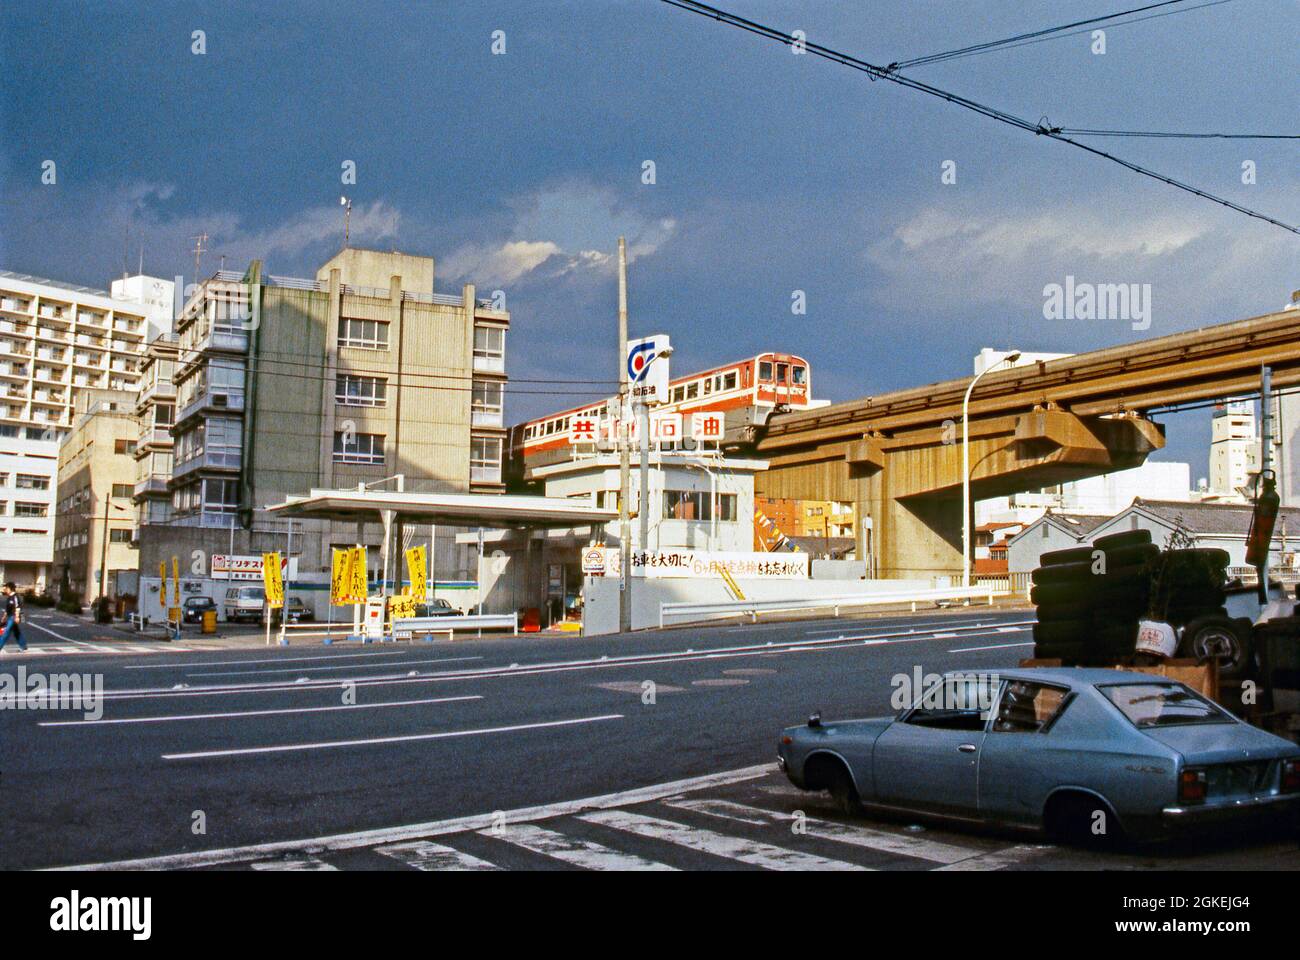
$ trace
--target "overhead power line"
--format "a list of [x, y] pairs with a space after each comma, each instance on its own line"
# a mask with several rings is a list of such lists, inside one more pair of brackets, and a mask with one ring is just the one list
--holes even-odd
[[791, 46], [797, 44], [808, 53], [867, 74], [870, 78], [888, 81], [946, 101], [1007, 125], [1064, 143], [1111, 161], [1136, 173], [1159, 181], [1253, 218], [1261, 220], [1293, 233], [1300, 234], [1300, 228], [1173, 178], [1065, 136], [1061, 128], [1053, 127], [1042, 121], [1033, 122], [1004, 111], [860, 59], [693, 0], [661, 0], [668, 4], [715, 20], [721, 23]]
[[[1074, 29], [1082, 27], [1088, 27], [1151, 10], [1181, 4], [1187, 0], [1164, 0], [1156, 3], [1115, 13], [1024, 33], [1014, 36], [896, 62], [889, 65], [888, 69], [898, 70], [972, 56], [1090, 32], [1090, 29]], [[1118, 26], [1197, 10], [1226, 3], [1232, 0], [1211, 0], [1197, 5], [1112, 23], [1111, 26]]]
[[1056, 128], [1063, 134], [1079, 136], [1110, 137], [1197, 139], [1256, 140], [1300, 140], [1300, 134], [1252, 134], [1137, 131], [1079, 128]]

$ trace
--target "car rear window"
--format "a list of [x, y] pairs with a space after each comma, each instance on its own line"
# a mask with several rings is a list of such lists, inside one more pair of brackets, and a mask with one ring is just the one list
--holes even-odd
[[1138, 728], [1162, 727], [1187, 724], [1232, 722], [1231, 718], [1213, 703], [1181, 685], [1152, 683], [1104, 685], [1098, 689]]

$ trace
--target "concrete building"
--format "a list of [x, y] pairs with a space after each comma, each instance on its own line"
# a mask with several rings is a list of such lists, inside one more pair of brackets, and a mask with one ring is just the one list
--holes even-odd
[[1212, 433], [1210, 450], [1209, 491], [1217, 500], [1244, 503], [1246, 498], [1242, 491], [1249, 490], [1260, 467], [1260, 441], [1256, 426], [1253, 404], [1246, 402], [1234, 402], [1216, 408], [1212, 420]]
[[172, 516], [172, 496], [168, 486], [172, 475], [174, 442], [170, 431], [175, 418], [175, 386], [173, 382], [179, 352], [178, 337], [171, 333], [164, 333], [149, 343], [141, 363], [141, 380], [134, 411], [138, 426], [138, 432], [135, 450], [136, 465], [132, 501], [135, 506], [135, 524], [133, 528], [133, 543], [139, 544], [139, 529], [150, 524], [166, 524]]
[[135, 469], [134, 454], [138, 430], [134, 414], [136, 394], [123, 391], [86, 391], [78, 401], [78, 413], [71, 430], [60, 446], [58, 478], [59, 503], [54, 528], [54, 560], [60, 593], [88, 602], [101, 595], [114, 595], [117, 572], [133, 574], [138, 570], [137, 552], [131, 542], [132, 517], [131, 502]]
[[[407, 492], [501, 492], [504, 437], [502, 402], [509, 314], [464, 285], [459, 294], [435, 294], [433, 258], [347, 248], [322, 266], [313, 280], [269, 276], [255, 260], [246, 272], [220, 271], [200, 285], [185, 305], [177, 324], [172, 466], [167, 483], [172, 513], [165, 523], [142, 524], [138, 530], [143, 572], [174, 556], [187, 558], [193, 581], [187, 589], [222, 592], [224, 583], [210, 583], [214, 557], [255, 555], [275, 549], [296, 556], [303, 598], [323, 616], [332, 547], [379, 543], [380, 531], [321, 521], [293, 524], [266, 516], [265, 507], [314, 488], [356, 488], [401, 478]], [[467, 569], [451, 536], [439, 536], [434, 571]]]
[[113, 298], [108, 292], [0, 270], [0, 442], [0, 470], [15, 486], [4, 489], [6, 510], [0, 521], [0, 563], [4, 578], [41, 590], [46, 588], [53, 549], [53, 530], [49, 507], [54, 500], [58, 443], [70, 431], [78, 396], [87, 389], [134, 391], [138, 386], [140, 357], [149, 334], [150, 317], [161, 317], [162, 301], [168, 301], [173, 282], [147, 277], [123, 278], [121, 292], [131, 298], [146, 290], [160, 299], [157, 306]]
[[1030, 572], [1040, 566], [1039, 557], [1048, 552], [1077, 547], [1090, 541], [1094, 530], [1112, 518], [1108, 515], [1058, 514], [1049, 512], [1030, 523], [1018, 533], [1010, 537], [1007, 544], [1007, 564], [1009, 572], [1013, 574]]
[[1140, 466], [1057, 485], [1040, 491], [981, 501], [975, 505], [976, 523], [1031, 523], [1048, 512], [1111, 516], [1128, 506], [1138, 497], [1174, 501], [1192, 500], [1190, 464], [1176, 462], [1148, 461]]

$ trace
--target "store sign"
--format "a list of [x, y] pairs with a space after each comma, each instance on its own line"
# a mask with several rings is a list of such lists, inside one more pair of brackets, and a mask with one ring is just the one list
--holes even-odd
[[[809, 575], [809, 555], [793, 553], [727, 552], [709, 552], [686, 549], [662, 549], [651, 551], [633, 551], [631, 560], [633, 576], [654, 578], [725, 579], [724, 572], [735, 579], [807, 579]], [[588, 556], [600, 550], [604, 555], [603, 576], [620, 576], [620, 554], [617, 548], [591, 548], [583, 555], [584, 572], [588, 572]]]
[[[259, 555], [224, 555], [216, 554], [211, 557], [210, 578], [215, 579], [259, 581], [263, 580], [263, 557]], [[281, 576], [283, 581], [297, 580], [298, 572], [298, 557], [287, 558], [280, 557]]]
[[629, 342], [626, 363], [631, 396], [635, 399], [655, 403], [667, 403], [669, 398], [669, 360], [666, 354], [670, 346], [667, 335], [659, 335], [650, 338]]
[[595, 547], [587, 550], [583, 553], [582, 564], [582, 573], [587, 576], [603, 576], [606, 572], [606, 550], [602, 547]]

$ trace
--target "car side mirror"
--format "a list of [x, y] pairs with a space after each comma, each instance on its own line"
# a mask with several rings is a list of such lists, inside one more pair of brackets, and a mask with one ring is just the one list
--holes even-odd
[[808, 727], [813, 728], [820, 728], [822, 725], [822, 717], [820, 711], [817, 711], [810, 715], [807, 722]]

